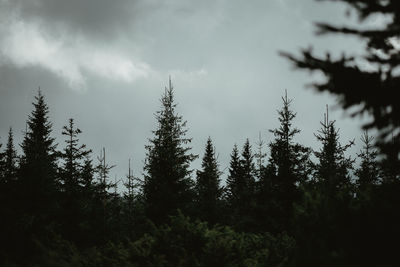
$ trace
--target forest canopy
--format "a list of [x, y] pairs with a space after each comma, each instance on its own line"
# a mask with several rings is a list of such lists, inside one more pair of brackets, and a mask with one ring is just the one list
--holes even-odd
[[[155, 265], [182, 266], [228, 265], [232, 266], [327, 265], [389, 264], [395, 255], [395, 247], [388, 245], [399, 237], [398, 192], [400, 188], [399, 169], [393, 167], [393, 158], [378, 158], [378, 152], [372, 143], [373, 137], [366, 132], [360, 140], [365, 144], [358, 155], [346, 155], [353, 142], [342, 144], [336, 123], [325, 113], [320, 129], [314, 134], [321, 146], [317, 151], [296, 142], [294, 137], [301, 131], [292, 123], [297, 114], [291, 107], [292, 100], [286, 95], [282, 97], [282, 106], [277, 115], [279, 127], [270, 130], [274, 137], [265, 149], [260, 139], [257, 148], [253, 148], [248, 138], [242, 146], [233, 146], [226, 185], [222, 185], [216, 147], [210, 136], [205, 145], [201, 168], [193, 172], [191, 162], [198, 156], [191, 153], [191, 138], [187, 136], [186, 122], [176, 109], [171, 80], [161, 99], [161, 109], [155, 114], [157, 125], [147, 147], [143, 177], [134, 176], [130, 168], [124, 180], [125, 190], [121, 193], [109, 175], [113, 167], [106, 160], [106, 149], [94, 160], [91, 150], [79, 141], [80, 130], [71, 117], [63, 128], [64, 144], [56, 145], [45, 96], [38, 90], [22, 144], [22, 154], [17, 154], [11, 127], [7, 142], [0, 155], [1, 236], [5, 245], [0, 251], [2, 265], [52, 265], [151, 266]], [[361, 163], [355, 165], [355, 156]]]
[[[33, 101], [20, 144], [15, 143], [14, 129], [10, 128], [0, 147], [0, 266], [399, 266], [397, 242], [400, 238], [400, 108], [398, 98], [399, 80], [400, 0], [324, 0], [344, 3], [358, 15], [361, 27], [342, 26], [323, 22], [316, 25], [319, 34], [350, 35], [364, 40], [366, 45], [361, 57], [345, 54], [335, 59], [330, 53], [320, 58], [310, 49], [303, 50], [300, 55], [281, 52], [296, 68], [322, 72], [326, 80], [312, 85], [317, 92], [328, 92], [339, 97], [343, 109], [359, 108], [351, 115], [356, 117], [367, 112], [373, 120], [364, 126], [363, 134], [344, 141], [339, 130], [340, 121], [334, 120], [327, 110], [321, 112], [319, 126], [310, 137], [318, 143], [318, 147], [309, 147], [297, 139], [302, 130], [295, 119], [304, 116], [293, 108], [294, 99], [287, 92], [277, 101], [281, 104], [274, 117], [277, 126], [269, 129], [271, 140], [250, 140], [246, 135], [243, 143], [232, 143], [228, 168], [222, 169], [219, 156], [219, 144], [209, 135], [201, 153], [196, 155], [185, 114], [180, 114], [171, 78], [161, 97], [159, 109], [154, 112], [154, 127], [147, 141], [145, 158], [143, 170], [132, 170], [130, 158], [126, 177], [120, 177], [122, 190], [113, 174], [114, 167], [105, 146], [97, 156], [82, 140], [81, 135], [84, 130], [73, 117], [65, 121], [60, 133], [63, 138], [58, 144], [47, 98], [39, 88]], [[390, 18], [382, 28], [363, 28], [362, 23], [375, 14]], [[362, 144], [357, 154], [349, 152], [356, 142]], [[359, 60], [372, 66], [372, 70], [365, 70]], [[193, 163], [198, 157], [202, 165], [193, 169]], [[225, 131], [226, 137], [233, 136], [233, 132]]]

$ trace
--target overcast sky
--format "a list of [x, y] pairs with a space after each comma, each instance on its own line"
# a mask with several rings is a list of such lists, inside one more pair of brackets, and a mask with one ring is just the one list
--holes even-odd
[[353, 154], [359, 150], [360, 119], [351, 119], [336, 106], [334, 96], [316, 94], [305, 86], [320, 77], [292, 69], [291, 63], [278, 55], [281, 50], [299, 54], [300, 49], [312, 46], [317, 53], [331, 51], [338, 55], [343, 51], [359, 53], [362, 44], [359, 40], [340, 37], [316, 37], [313, 22], [324, 21], [342, 24], [349, 19], [345, 15], [346, 8], [342, 4], [322, 3], [311, 0], [254, 0], [250, 1], [214, 0], [193, 1], [183, 0], [164, 1], [158, 0], [68, 0], [0, 0], [0, 142], [5, 143], [8, 127], [13, 126], [16, 143], [20, 143], [28, 114], [33, 110], [31, 103], [40, 85], [49, 106], [53, 132], [61, 150], [64, 146], [60, 130], [72, 116], [82, 131], [81, 141], [94, 150], [94, 159], [104, 145], [110, 163], [117, 165], [112, 174], [121, 177], [127, 173], [128, 158], [132, 158], [135, 175], [141, 175], [146, 145], [156, 126], [154, 113], [161, 108], [159, 100], [171, 74], [179, 113], [188, 121], [189, 137], [193, 137], [193, 152], [201, 156], [192, 166], [199, 167], [207, 137], [212, 136], [222, 169], [227, 167], [234, 142], [241, 147], [247, 137], [254, 146], [260, 131], [265, 142], [270, 142], [273, 136], [267, 131], [278, 126], [276, 110], [282, 105], [281, 97], [287, 88], [289, 98], [293, 98], [293, 108], [298, 114], [294, 124], [302, 130], [296, 140], [317, 150], [319, 146], [313, 134], [320, 128], [326, 104], [330, 105], [330, 117], [337, 120], [342, 142], [356, 138], [357, 147], [351, 149]]

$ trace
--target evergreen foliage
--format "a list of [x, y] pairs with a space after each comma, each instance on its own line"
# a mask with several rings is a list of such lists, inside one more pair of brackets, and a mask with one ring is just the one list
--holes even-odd
[[327, 196], [332, 196], [346, 191], [350, 194], [351, 180], [349, 171], [353, 168], [354, 159], [346, 158], [345, 153], [354, 143], [354, 140], [345, 145], [341, 145], [339, 141], [339, 133], [335, 126], [335, 121], [329, 121], [328, 112], [326, 112], [324, 121], [321, 123], [322, 127], [315, 136], [322, 143], [322, 147], [320, 151], [315, 153], [315, 154], [319, 161], [316, 167], [315, 180], [319, 187], [320, 186], [323, 193], [327, 194]]
[[282, 108], [278, 111], [278, 119], [280, 123], [279, 127], [269, 131], [274, 134], [275, 139], [269, 144], [270, 150], [270, 156], [266, 170], [259, 182], [259, 201], [263, 203], [264, 211], [274, 218], [274, 221], [269, 223], [270, 228], [280, 231], [288, 228], [292, 216], [294, 203], [300, 199], [300, 194], [299, 185], [307, 180], [311, 171], [310, 168], [310, 158], [311, 149], [294, 142], [294, 137], [301, 131], [297, 128], [293, 127], [293, 121], [296, 117], [296, 113], [292, 111], [290, 107], [292, 100], [288, 99], [286, 91], [284, 98], [282, 97], [283, 104]]
[[380, 179], [380, 173], [377, 159], [378, 151], [374, 148], [373, 143], [374, 138], [368, 134], [367, 130], [362, 136], [361, 140], [363, 144], [363, 148], [357, 156], [361, 159], [360, 167], [355, 171], [355, 175], [356, 175], [358, 179], [357, 181], [357, 185], [360, 190], [364, 190], [372, 185], [376, 185]]
[[48, 118], [49, 109], [45, 101], [44, 97], [39, 89], [33, 105], [34, 109], [28, 119], [27, 123], [28, 129], [25, 135], [22, 145], [23, 155], [22, 155], [19, 178], [19, 199], [26, 214], [29, 215], [28, 220], [32, 220], [32, 224], [36, 227], [42, 227], [45, 222], [55, 215], [58, 206], [57, 193], [59, 186], [57, 175], [57, 156], [55, 140], [51, 135], [52, 131], [52, 124]]
[[66, 194], [70, 194], [73, 198], [78, 192], [80, 187], [83, 183], [87, 183], [87, 181], [82, 181], [81, 178], [82, 178], [81, 174], [84, 168], [83, 161], [88, 156], [91, 151], [86, 149], [86, 144], [78, 145], [79, 140], [77, 137], [81, 132], [80, 128], [75, 128], [74, 124], [74, 120], [71, 118], [68, 123], [68, 125], [63, 127], [62, 135], [66, 136], [67, 139], [65, 140], [66, 146], [63, 152], [59, 154], [64, 163], [63, 167], [61, 170], [61, 177], [63, 190]]
[[[322, 71], [326, 77], [326, 81], [314, 84], [314, 88], [320, 92], [329, 92], [338, 96], [341, 104], [346, 109], [352, 109], [352, 116], [361, 115], [366, 111], [375, 119], [371, 122], [365, 124], [364, 128], [377, 128], [379, 133], [378, 142], [384, 154], [388, 146], [398, 154], [400, 150], [400, 143], [391, 144], [390, 138], [394, 130], [396, 139], [400, 139], [400, 106], [398, 100], [398, 89], [400, 85], [399, 74], [396, 70], [400, 64], [400, 51], [396, 46], [400, 32], [400, 2], [396, 0], [330, 0], [328, 1], [343, 2], [352, 9], [358, 16], [361, 25], [353, 26], [339, 26], [324, 22], [320, 22], [316, 24], [318, 34], [339, 34], [353, 36], [363, 40], [366, 44], [363, 55], [359, 56], [347, 55], [343, 53], [341, 58], [332, 59], [329, 53], [324, 57], [315, 56], [311, 49], [304, 49], [300, 58], [287, 53], [281, 53], [293, 62], [296, 67], [313, 71]], [[376, 26], [372, 28], [362, 23], [369, 19], [378, 16], [386, 17], [388, 21], [382, 27]], [[373, 68], [366, 70], [364, 67], [366, 63]]]
[[[92, 150], [87, 150], [85, 144], [79, 145], [78, 135], [82, 132], [79, 128], [75, 128], [73, 119], [71, 118], [66, 126], [63, 127], [62, 133], [67, 139], [65, 140], [66, 146], [63, 152], [59, 153], [60, 157], [64, 163], [61, 169], [60, 168], [61, 191], [63, 195], [61, 203], [63, 209], [63, 213], [66, 235], [70, 236], [72, 240], [76, 240], [82, 236], [82, 228], [78, 226], [84, 215], [83, 204], [86, 199], [84, 199], [83, 191], [83, 187], [87, 183], [88, 176], [84, 181], [82, 176], [84, 169], [83, 160], [88, 157]], [[84, 175], [86, 176], [90, 175], [90, 170], [86, 169]]]
[[231, 157], [229, 173], [227, 180], [227, 188], [228, 192], [227, 197], [228, 205], [231, 210], [231, 218], [235, 223], [237, 229], [246, 230], [254, 226], [253, 216], [255, 203], [255, 182], [256, 170], [254, 162], [254, 157], [249, 140], [247, 138], [240, 156], [236, 145], [234, 147]]
[[196, 194], [196, 205], [200, 220], [201, 219], [211, 223], [216, 223], [220, 215], [221, 203], [222, 189], [220, 185], [220, 174], [219, 167], [212, 142], [211, 138], [209, 136], [206, 146], [204, 156], [202, 160], [202, 170], [197, 171], [197, 179], [195, 188]]
[[3, 171], [4, 179], [3, 181], [6, 183], [15, 182], [17, 178], [17, 163], [18, 157], [14, 145], [12, 128], [9, 129], [7, 144], [4, 153]]
[[186, 137], [187, 132], [186, 123], [176, 111], [172, 84], [170, 79], [169, 85], [161, 99], [162, 109], [156, 113], [157, 125], [157, 129], [153, 131], [154, 137], [149, 140], [150, 144], [146, 146], [147, 152], [145, 166], [145, 176], [143, 190], [147, 214], [152, 220], [158, 223], [165, 222], [167, 216], [175, 214], [178, 209], [184, 211], [188, 211], [188, 206], [193, 196], [192, 188], [193, 182], [190, 177], [191, 172], [190, 168], [190, 164], [197, 156], [189, 152], [191, 148], [187, 146], [192, 140]]
[[[398, 207], [400, 202], [396, 147], [381, 160], [370, 136], [366, 132], [362, 137], [363, 147], [358, 156], [360, 164], [352, 175], [354, 160], [345, 154], [354, 141], [342, 146], [335, 121], [330, 121], [327, 113], [316, 136], [322, 147], [315, 154], [317, 162], [310, 161], [311, 149], [296, 143], [294, 138], [299, 131], [292, 122], [297, 114], [290, 109], [291, 100], [284, 96], [282, 109], [278, 111], [280, 126], [272, 131], [274, 138], [270, 144], [268, 163], [263, 161], [266, 155], [261, 137], [255, 155], [247, 138], [240, 153], [235, 144], [231, 155], [226, 187], [221, 186], [221, 174], [212, 140], [208, 138], [200, 170], [196, 174], [196, 183], [192, 181], [190, 165], [196, 156], [191, 154], [184, 120], [177, 114], [171, 82], [161, 100], [162, 108], [156, 115], [158, 124], [147, 150], [144, 181], [133, 175], [129, 164], [126, 186], [128, 191], [123, 194], [117, 189], [118, 181], [110, 182], [112, 166], [107, 163], [105, 147], [102, 149], [97, 164], [93, 164], [89, 149], [79, 143], [78, 136], [81, 132], [71, 118], [61, 133], [67, 137], [64, 150], [57, 153], [48, 115], [48, 108], [40, 91], [36, 98], [22, 145], [23, 153], [19, 159], [13, 144], [13, 134], [10, 128], [7, 145], [0, 153], [1, 186], [0, 195], [0, 237], [3, 245], [0, 249], [0, 266], [217, 266], [392, 266], [397, 256], [397, 247], [390, 245], [400, 239]], [[393, 135], [392, 143], [397, 142]]]

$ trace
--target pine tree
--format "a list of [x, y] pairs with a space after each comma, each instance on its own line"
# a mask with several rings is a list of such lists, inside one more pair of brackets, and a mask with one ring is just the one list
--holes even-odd
[[202, 162], [202, 170], [197, 171], [197, 179], [195, 188], [197, 201], [196, 202], [197, 210], [200, 215], [200, 218], [207, 221], [211, 223], [216, 223], [219, 215], [220, 203], [220, 199], [222, 194], [222, 190], [220, 186], [220, 172], [218, 168], [219, 166], [215, 155], [215, 151], [212, 142], [211, 138], [209, 137], [206, 144], [205, 153]]
[[132, 221], [135, 207], [135, 204], [137, 204], [141, 198], [140, 190], [143, 186], [143, 181], [138, 177], [134, 175], [133, 176], [133, 172], [131, 168], [131, 159], [129, 159], [128, 170], [128, 174], [126, 177], [127, 179], [125, 183], [124, 181], [124, 185], [127, 190], [124, 194], [125, 199], [127, 203], [127, 212], [128, 218], [130, 222]]
[[358, 179], [357, 183], [359, 190], [363, 190], [372, 185], [377, 184], [379, 180], [380, 174], [377, 158], [378, 153], [376, 149], [375, 150], [372, 143], [374, 138], [369, 135], [367, 131], [362, 135], [361, 140], [363, 144], [363, 148], [358, 155], [361, 160], [360, 167], [354, 172]]
[[110, 227], [109, 222], [110, 216], [111, 194], [107, 191], [111, 188], [115, 187], [116, 185], [109, 181], [110, 177], [109, 176], [110, 170], [116, 166], [114, 165], [109, 165], [106, 161], [106, 151], [104, 146], [100, 153], [100, 156], [97, 157], [98, 163], [96, 167], [95, 166], [95, 171], [97, 174], [98, 181], [96, 185], [95, 196], [96, 200], [95, 204], [96, 212], [96, 218], [102, 223], [97, 226], [101, 226], [96, 230], [100, 231], [103, 241], [107, 240], [109, 232]]
[[[28, 119], [27, 124], [27, 130], [22, 145], [23, 153], [20, 165], [21, 165], [19, 178], [20, 188], [19, 192], [24, 210], [29, 214], [42, 218], [53, 217], [57, 204], [57, 200], [58, 182], [56, 178], [56, 171], [57, 167], [56, 162], [57, 157], [55, 140], [51, 135], [52, 129], [52, 125], [48, 118], [49, 109], [39, 88], [38, 94], [35, 98], [34, 109]], [[40, 220], [36, 223], [42, 224]]]
[[262, 178], [265, 171], [264, 160], [267, 155], [264, 151], [263, 153], [264, 146], [264, 142], [261, 138], [261, 131], [259, 134], [259, 139], [256, 144], [257, 146], [257, 153], [254, 154], [254, 157], [256, 161], [256, 171], [258, 180], [259, 182]]
[[197, 156], [189, 153], [191, 148], [186, 145], [191, 142], [190, 138], [185, 137], [187, 131], [185, 128], [187, 123], [176, 113], [176, 105], [174, 101], [173, 88], [170, 80], [169, 85], [161, 99], [162, 107], [161, 111], [157, 112], [156, 117], [158, 124], [157, 129], [153, 131], [154, 137], [150, 140], [150, 145], [146, 146], [147, 152], [144, 170], [145, 176], [143, 191], [146, 204], [146, 211], [149, 217], [157, 223], [165, 221], [168, 215], [174, 214], [178, 208], [184, 212], [193, 197], [191, 190], [193, 185], [190, 176], [192, 171], [189, 170], [190, 164]]
[[61, 185], [63, 196], [62, 203], [63, 209], [62, 209], [64, 217], [63, 218], [64, 227], [67, 235], [74, 240], [81, 238], [82, 234], [79, 227], [79, 224], [83, 217], [84, 210], [82, 209], [86, 200], [83, 195], [82, 184], [83, 181], [81, 181], [83, 168], [83, 161], [92, 151], [86, 149], [86, 144], [78, 145], [79, 141], [78, 136], [81, 132], [80, 128], [75, 128], [73, 119], [71, 118], [66, 126], [63, 127], [62, 135], [68, 138], [65, 140], [66, 146], [60, 154], [61, 159], [63, 159], [64, 163], [60, 171]]
[[282, 109], [278, 111], [279, 117], [280, 127], [269, 131], [274, 134], [275, 139], [270, 145], [271, 156], [269, 160], [269, 165], [272, 165], [276, 171], [277, 182], [283, 191], [290, 195], [296, 191], [296, 186], [307, 179], [309, 174], [309, 156], [312, 150], [297, 143], [293, 140], [296, 134], [301, 133], [298, 128], [293, 127], [292, 122], [296, 118], [296, 113], [291, 110], [290, 107], [292, 100], [288, 99], [286, 91], [285, 97], [282, 97], [283, 105]]
[[[295, 237], [298, 244], [298, 249], [299, 265], [315, 265], [322, 266], [329, 265], [333, 262], [338, 265], [346, 265], [342, 259], [347, 256], [343, 251], [347, 250], [353, 234], [351, 226], [354, 222], [352, 206], [354, 198], [353, 185], [351, 181], [350, 171], [354, 160], [345, 156], [347, 149], [353, 145], [353, 140], [346, 145], [341, 145], [339, 141], [339, 132], [335, 125], [335, 121], [329, 121], [328, 112], [324, 116], [324, 121], [321, 123], [322, 127], [315, 136], [318, 141], [322, 143], [322, 147], [319, 152], [314, 152], [318, 161], [315, 165], [315, 169], [313, 175], [313, 179], [302, 185], [304, 191], [302, 202], [295, 205], [295, 223], [293, 224]], [[356, 225], [359, 227], [363, 225]]]
[[256, 171], [254, 163], [254, 158], [249, 140], [247, 138], [242, 150], [241, 157], [239, 157], [237, 147], [235, 146], [231, 155], [230, 172], [227, 181], [228, 198], [227, 201], [232, 213], [233, 221], [237, 228], [243, 230], [250, 230], [253, 226], [254, 222], [253, 219], [253, 215], [255, 203], [255, 181]]
[[236, 144], [235, 144], [231, 154], [230, 165], [229, 170], [229, 174], [227, 178], [227, 189], [226, 187], [227, 201], [233, 205], [234, 205], [239, 194], [237, 184], [237, 182], [240, 178], [240, 157], [238, 148]]
[[80, 181], [81, 175], [82, 170], [84, 166], [82, 161], [91, 153], [91, 150], [87, 150], [85, 144], [78, 145], [79, 140], [77, 137], [81, 132], [80, 128], [75, 128], [74, 121], [71, 117], [69, 120], [69, 124], [63, 127], [62, 135], [66, 136], [68, 138], [65, 140], [66, 146], [60, 156], [64, 161], [64, 165], [61, 172], [61, 176], [63, 184], [63, 189], [65, 193], [71, 197], [77, 194], [83, 181]]
[[106, 151], [104, 147], [103, 148], [100, 152], [100, 156], [97, 157], [98, 163], [95, 168], [98, 178], [98, 184], [97, 182], [98, 188], [98, 193], [103, 196], [101, 198], [106, 199], [108, 194], [108, 190], [113, 187], [114, 187], [114, 184], [109, 181], [109, 174], [111, 169], [115, 167], [115, 165], [111, 165], [107, 164], [106, 159]]
[[246, 141], [243, 147], [241, 157], [240, 163], [241, 169], [241, 174], [244, 187], [244, 192], [242, 192], [244, 197], [246, 197], [242, 200], [246, 200], [249, 201], [253, 196], [255, 188], [255, 184], [256, 170], [254, 162], [254, 157], [250, 143], [249, 139], [246, 139]]
[[126, 176], [127, 180], [124, 184], [125, 188], [126, 186], [127, 192], [123, 194], [128, 201], [130, 207], [135, 197], [135, 191], [137, 188], [136, 189], [135, 177], [132, 173], [131, 166], [131, 159], [129, 159], [128, 170], [128, 175]]
[[282, 97], [283, 107], [278, 111], [280, 127], [269, 131], [274, 135], [275, 139], [269, 144], [270, 150], [270, 156], [266, 171], [259, 184], [260, 192], [265, 195], [260, 196], [261, 204], [270, 216], [275, 220], [273, 228], [287, 229], [293, 214], [293, 204], [299, 200], [301, 195], [299, 185], [307, 180], [311, 170], [310, 155], [311, 149], [303, 146], [295, 142], [294, 137], [301, 131], [293, 125], [293, 121], [296, 117], [296, 113], [292, 111], [290, 107], [292, 100], [288, 99], [286, 91], [284, 97]]
[[[15, 200], [15, 196], [18, 189], [16, 185], [17, 185], [17, 155], [14, 147], [13, 140], [13, 135], [12, 128], [9, 128], [8, 139], [4, 153], [0, 151], [0, 209], [4, 208], [10, 212], [14, 214]], [[1, 213], [5, 216], [5, 213]], [[1, 143], [0, 146], [1, 149]]]
[[6, 176], [3, 174], [5, 173], [4, 169], [4, 153], [2, 152], [1, 151], [2, 144], [0, 142], [0, 197], [6, 192], [6, 188], [7, 180]]
[[13, 132], [11, 127], [9, 130], [8, 139], [6, 147], [4, 154], [4, 174], [5, 182], [8, 183], [16, 180], [17, 174], [17, 159], [18, 159], [16, 150], [15, 150], [13, 142]]
[[354, 143], [354, 140], [345, 145], [341, 145], [339, 141], [339, 132], [335, 125], [335, 121], [330, 121], [328, 115], [328, 111], [326, 112], [324, 122], [321, 122], [322, 128], [318, 131], [320, 132], [314, 136], [322, 143], [322, 149], [318, 152], [314, 152], [319, 161], [316, 167], [316, 181], [320, 186], [321, 192], [329, 197], [332, 197], [339, 193], [348, 193], [351, 186], [351, 184], [349, 172], [352, 168], [354, 160], [350, 158], [346, 158], [345, 153]]

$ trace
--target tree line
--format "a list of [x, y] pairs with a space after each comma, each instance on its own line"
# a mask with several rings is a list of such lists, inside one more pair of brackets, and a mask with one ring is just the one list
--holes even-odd
[[[210, 137], [206, 142], [201, 168], [195, 171], [189, 167], [197, 155], [192, 154], [185, 121], [176, 111], [172, 86], [167, 87], [161, 101], [161, 109], [156, 114], [157, 125], [148, 144], [143, 177], [135, 177], [129, 167], [125, 182], [126, 192], [120, 193], [110, 178], [112, 167], [107, 161], [105, 148], [98, 157], [93, 157], [91, 150], [79, 142], [80, 131], [71, 118], [61, 132], [65, 138], [64, 149], [58, 150], [53, 137], [48, 107], [40, 90], [35, 98], [33, 110], [28, 119], [21, 155], [17, 155], [11, 128], [6, 143], [0, 150], [0, 266], [262, 266], [399, 266], [397, 245], [400, 235], [400, 182], [400, 112], [398, 100], [399, 74], [400, 1], [395, 0], [326, 0], [345, 3], [350, 9], [348, 13], [357, 15], [360, 23], [352, 26], [317, 23], [318, 34], [339, 34], [353, 36], [365, 41], [365, 48], [362, 55], [344, 55], [336, 58], [328, 53], [323, 57], [314, 54], [311, 48], [302, 50], [300, 56], [282, 52], [297, 68], [322, 72], [326, 77], [325, 81], [312, 84], [316, 91], [329, 92], [339, 97], [339, 102], [344, 109], [352, 108], [352, 116], [368, 113], [373, 119], [363, 127], [377, 130], [376, 138], [365, 132], [361, 137], [363, 146], [357, 155], [346, 155], [353, 142], [341, 143], [339, 130], [327, 111], [315, 136], [321, 147], [316, 151], [294, 141], [300, 130], [292, 124], [296, 114], [291, 108], [291, 100], [284, 96], [282, 106], [278, 113], [279, 127], [271, 130], [274, 137], [265, 150], [263, 141], [259, 140], [254, 150], [248, 139], [244, 144], [233, 146], [226, 185], [221, 186], [221, 175], [216, 150]], [[363, 27], [362, 23], [374, 16], [385, 16], [385, 24], [375, 27]]]
[[356, 155], [360, 162], [359, 167], [355, 163], [356, 157], [347, 156], [346, 152], [355, 142], [341, 143], [338, 129], [326, 112], [320, 128], [315, 135], [321, 146], [317, 152], [295, 141], [295, 136], [301, 131], [292, 124], [297, 114], [291, 108], [291, 100], [285, 95], [282, 99], [282, 106], [278, 113], [279, 127], [269, 131], [274, 135], [266, 150], [261, 139], [254, 150], [248, 138], [241, 148], [234, 144], [231, 156], [226, 186], [221, 185], [221, 173], [215, 147], [210, 136], [207, 141], [200, 169], [195, 172], [190, 168], [191, 162], [199, 156], [192, 154], [185, 120], [177, 112], [171, 80], [161, 99], [161, 108], [156, 114], [156, 127], [146, 147], [144, 177], [133, 176], [130, 167], [124, 183], [126, 190], [120, 193], [110, 178], [111, 165], [106, 160], [106, 149], [94, 160], [91, 150], [79, 142], [80, 130], [71, 118], [61, 130], [65, 140], [62, 150], [58, 150], [52, 131], [52, 124], [49, 120], [49, 109], [40, 90], [34, 100], [32, 113], [28, 116], [27, 127], [21, 146], [23, 154], [17, 155], [13, 140], [13, 133], [11, 128], [5, 146], [0, 155], [0, 201], [2, 218], [0, 228], [3, 245], [0, 252], [2, 265], [103, 265], [152, 266], [156, 265], [179, 266], [230, 265], [235, 266], [320, 265], [329, 266], [370, 264], [383, 266], [392, 263], [396, 248], [389, 245], [399, 239], [399, 206], [400, 172], [398, 155], [380, 155], [374, 145], [374, 138], [365, 132], [361, 139], [364, 148]]

